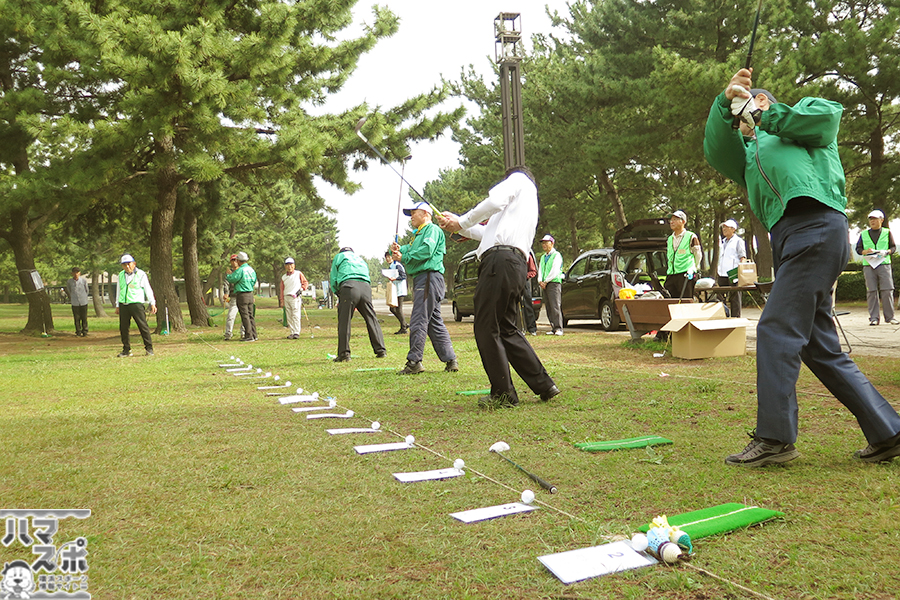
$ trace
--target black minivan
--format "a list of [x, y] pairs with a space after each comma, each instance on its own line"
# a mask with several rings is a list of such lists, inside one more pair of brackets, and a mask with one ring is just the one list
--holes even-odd
[[615, 235], [613, 248], [589, 250], [578, 256], [565, 274], [562, 284], [562, 313], [564, 327], [573, 319], [599, 319], [604, 330], [614, 331], [620, 328], [620, 317], [617, 312], [614, 301], [622, 287], [642, 285], [661, 292], [667, 269], [666, 240], [671, 232], [667, 219], [645, 219], [635, 221], [618, 231]]
[[[474, 250], [463, 256], [458, 264], [453, 283], [453, 291], [452, 310], [455, 321], [459, 322], [465, 317], [474, 316], [474, 293], [478, 276], [478, 270], [480, 263]], [[536, 278], [531, 278], [528, 283], [532, 290], [532, 307], [535, 313], [535, 318], [538, 318], [542, 304], [540, 289], [536, 282]]]

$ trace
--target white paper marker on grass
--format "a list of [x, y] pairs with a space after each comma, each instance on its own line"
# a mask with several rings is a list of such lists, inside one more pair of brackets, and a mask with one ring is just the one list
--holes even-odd
[[[292, 382], [288, 381], [283, 385], [260, 386], [257, 387], [258, 390], [263, 390], [278, 389], [290, 387], [291, 383]], [[275, 377], [278, 378], [277, 374]]]
[[537, 507], [531, 506], [519, 502], [507, 504], [487, 507], [454, 513], [451, 513], [450, 516], [465, 523], [470, 523], [482, 521], [530, 511], [539, 509]]
[[355, 446], [354, 449], [358, 454], [362, 454], [400, 450], [409, 449], [414, 447], [414, 445], [404, 441], [404, 442], [370, 445]]
[[636, 552], [627, 540], [602, 545], [543, 556], [537, 559], [546, 567], [563, 583], [568, 584], [613, 573], [636, 569], [656, 564], [658, 561], [646, 554]]
[[446, 468], [442, 469], [418, 472], [394, 473], [392, 474], [399, 482], [407, 483], [454, 478], [464, 475], [464, 471], [454, 468]]
[[306, 418], [309, 419], [332, 418], [352, 418], [355, 413], [351, 410], [349, 410], [344, 414], [324, 413], [308, 414]]
[[327, 429], [326, 432], [330, 435], [355, 434], [360, 433], [377, 433], [380, 431], [378, 429], [368, 428], [340, 428], [336, 429]]
[[[310, 395], [299, 394], [289, 395], [282, 398], [278, 401], [282, 404], [285, 404], [307, 402], [313, 402], [321, 400], [317, 392]], [[326, 398], [321, 398], [322, 401], [326, 400]]]
[[335, 404], [333, 400], [326, 405], [318, 406], [312, 406], [296, 407], [292, 408], [292, 411], [297, 413], [317, 411], [318, 410], [328, 410], [334, 408]]

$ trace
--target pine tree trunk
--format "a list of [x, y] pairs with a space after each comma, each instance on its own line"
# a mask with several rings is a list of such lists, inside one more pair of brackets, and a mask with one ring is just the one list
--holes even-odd
[[212, 326], [206, 306], [203, 300], [203, 293], [199, 273], [199, 266], [197, 244], [197, 217], [192, 208], [185, 208], [184, 213], [184, 223], [182, 233], [182, 246], [186, 295], [192, 325], [199, 326]]
[[597, 177], [598, 182], [598, 186], [601, 192], [605, 194], [609, 200], [614, 212], [616, 219], [616, 230], [624, 228], [627, 224], [624, 208], [617, 189], [609, 177], [605, 170], [600, 170]]
[[750, 215], [752, 230], [756, 243], [756, 247], [752, 249], [753, 243], [753, 239], [744, 240], [747, 246], [748, 255], [754, 252], [753, 259], [757, 266], [757, 273], [759, 277], [769, 279], [773, 274], [773, 267], [774, 263], [770, 241], [768, 232], [756, 216], [749, 209], [749, 203], [745, 197], [744, 201]]
[[43, 332], [50, 333], [54, 331], [53, 319], [48, 295], [45, 289], [36, 292], [32, 277], [32, 273], [35, 269], [32, 239], [32, 231], [28, 219], [28, 208], [13, 209], [9, 214], [9, 227], [6, 238], [14, 253], [15, 262], [21, 287], [27, 298], [29, 307], [27, 323], [20, 333], [29, 333]]
[[92, 301], [94, 309], [95, 317], [104, 319], [107, 315], [103, 303], [103, 273], [97, 265], [96, 254], [91, 256], [91, 271], [92, 275], [91, 282], [91, 289]]
[[177, 197], [177, 189], [180, 182], [174, 162], [173, 149], [173, 141], [171, 137], [164, 137], [157, 142], [158, 157], [162, 163], [157, 176], [157, 206], [152, 215], [150, 243], [150, 255], [151, 283], [157, 303], [157, 323], [155, 331], [157, 335], [165, 326], [167, 308], [170, 332], [186, 332], [174, 279], [172, 244], [174, 232], [174, 221]]

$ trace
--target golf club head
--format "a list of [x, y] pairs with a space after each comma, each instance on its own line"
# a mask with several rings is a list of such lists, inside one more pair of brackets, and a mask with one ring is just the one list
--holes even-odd
[[360, 133], [362, 126], [366, 123], [367, 119], [367, 117], [362, 117], [358, 122], [355, 128], [355, 132], [358, 134]]
[[498, 441], [489, 448], [489, 452], [504, 452], [509, 450], [510, 446], [506, 443], [502, 441]]

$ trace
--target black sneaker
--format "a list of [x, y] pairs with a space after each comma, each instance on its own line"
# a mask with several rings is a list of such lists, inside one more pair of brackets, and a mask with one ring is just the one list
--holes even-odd
[[455, 358], [446, 363], [445, 372], [459, 372], [459, 367], [458, 362]]
[[406, 328], [401, 328], [401, 329], [395, 332], [394, 331], [394, 335], [408, 334], [408, 329]]
[[853, 457], [865, 462], [881, 462], [888, 461], [900, 455], [900, 431], [892, 437], [878, 444], [869, 444], [865, 449], [854, 452]]
[[550, 389], [544, 392], [540, 395], [540, 399], [545, 402], [560, 394], [561, 392], [557, 386], [553, 385]]
[[770, 440], [758, 437], [755, 432], [750, 434], [752, 440], [741, 453], [728, 456], [725, 460], [726, 464], [734, 466], [757, 467], [788, 462], [801, 456], [792, 443], [785, 444], [775, 440]]
[[154, 356], [154, 351], [151, 349], [147, 350], [146, 351], [146, 356]]
[[416, 362], [407, 361], [406, 365], [397, 373], [401, 375], [418, 374], [424, 372], [424, 368], [421, 362], [422, 361]]
[[117, 355], [117, 359], [118, 358], [132, 357], [134, 355], [129, 351], [127, 352], [123, 351]]
[[348, 355], [338, 356], [333, 359], [333, 362], [339, 363], [342, 362], [350, 362], [351, 358], [349, 354]]
[[383, 350], [376, 352], [375, 357], [378, 358], [384, 358], [388, 355], [387, 354], [386, 350]]
[[498, 396], [484, 396], [478, 399], [478, 407], [481, 409], [488, 409], [511, 408], [517, 406], [519, 403], [517, 398], [512, 397], [508, 394], [502, 394]]

